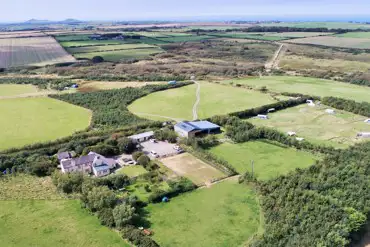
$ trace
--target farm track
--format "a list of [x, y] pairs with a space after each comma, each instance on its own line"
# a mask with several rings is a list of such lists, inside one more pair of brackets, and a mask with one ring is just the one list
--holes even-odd
[[272, 59], [268, 62], [265, 65], [266, 70], [268, 70], [277, 69], [281, 56], [284, 52], [285, 46], [286, 48], [285, 44], [277, 43], [280, 44], [280, 45], [278, 49], [275, 53]]
[[142, 115], [146, 116], [159, 117], [167, 119], [177, 121], [175, 122], [180, 122], [183, 120], [167, 116], [158, 115], [154, 114], [144, 113], [139, 112], [134, 114], [138, 115]]
[[198, 118], [197, 109], [200, 102], [200, 91], [201, 87], [200, 83], [194, 80], [192, 81], [197, 85], [196, 94], [196, 102], [194, 103], [192, 113], [193, 111], [193, 120], [197, 120]]

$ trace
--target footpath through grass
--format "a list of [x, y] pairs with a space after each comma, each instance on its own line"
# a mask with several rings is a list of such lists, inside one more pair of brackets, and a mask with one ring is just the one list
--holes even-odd
[[320, 79], [307, 77], [285, 76], [265, 76], [267, 77], [248, 79], [235, 79], [222, 82], [228, 84], [232, 82], [235, 84], [242, 84], [250, 86], [257, 89], [265, 86], [269, 90], [275, 92], [282, 92], [299, 93], [325, 97], [326, 96], [333, 96], [342, 98], [349, 99], [361, 102], [362, 101], [370, 102], [370, 87], [359, 86], [347, 83], [343, 83], [330, 80]]
[[149, 212], [149, 221], [152, 223], [151, 228], [154, 232], [153, 238], [163, 247], [183, 246], [202, 247], [206, 246], [219, 247], [225, 247], [240, 246], [244, 243], [254, 234], [258, 231], [260, 223], [260, 210], [255, 193], [252, 189], [245, 185], [238, 184], [235, 180], [229, 180], [214, 185], [210, 188], [205, 188], [181, 195], [172, 199], [169, 203], [151, 204], [146, 208]]
[[[222, 85], [204, 82], [201, 82], [201, 99], [198, 108], [198, 118], [205, 118], [221, 114], [225, 114], [236, 111], [243, 110], [275, 102], [268, 94], [264, 94], [254, 91]], [[188, 120], [192, 120], [192, 108], [196, 98], [196, 84], [184, 87], [158, 92], [139, 99], [129, 106], [128, 109], [139, 116], [155, 120], [164, 120], [160, 117], [143, 115], [139, 113], [145, 113], [170, 117], [178, 119]]]
[[252, 159], [254, 162], [254, 173], [257, 178], [261, 180], [267, 180], [288, 173], [296, 168], [305, 168], [314, 165], [316, 158], [313, 154], [306, 152], [296, 150], [292, 148], [288, 148], [263, 141], [255, 141], [238, 144], [224, 143], [212, 148], [210, 151], [214, 154], [226, 160], [241, 174], [247, 171], [251, 172], [252, 168], [251, 163]]
[[49, 141], [70, 135], [77, 131], [82, 130], [90, 125], [91, 111], [71, 104], [45, 97], [39, 98], [29, 98], [7, 99], [0, 100], [0, 107], [1, 111], [0, 124], [0, 150], [41, 142]]

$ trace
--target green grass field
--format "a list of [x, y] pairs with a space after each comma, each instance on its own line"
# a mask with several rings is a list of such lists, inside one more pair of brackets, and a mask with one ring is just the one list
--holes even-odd
[[266, 120], [252, 119], [250, 120], [253, 124], [273, 127], [285, 132], [292, 131], [296, 132], [298, 136], [303, 137], [310, 141], [318, 143], [332, 145], [338, 147], [346, 147], [349, 145], [357, 143], [364, 139], [357, 139], [356, 136], [358, 132], [370, 132], [370, 124], [363, 123], [366, 117], [353, 114], [348, 112], [336, 110], [336, 114], [332, 115], [326, 113], [325, 110], [329, 107], [321, 106], [311, 107], [305, 104], [270, 114], [270, 119]]
[[294, 38], [311, 37], [316, 36], [331, 35], [332, 33], [314, 32], [281, 32], [283, 33], [278, 33], [270, 34], [270, 36], [275, 36], [289, 38]]
[[154, 232], [153, 238], [163, 247], [183, 246], [202, 247], [206, 246], [219, 247], [223, 247], [242, 246], [251, 237], [260, 230], [260, 210], [254, 191], [245, 185], [238, 184], [235, 180], [229, 180], [214, 185], [210, 188], [205, 188], [181, 195], [173, 199], [168, 203], [152, 204], [147, 207], [149, 214], [149, 221], [152, 223], [151, 228]]
[[140, 43], [136, 44], [126, 44], [114, 45], [94, 46], [90, 46], [71, 48], [67, 48], [67, 50], [68, 52], [73, 54], [82, 53], [101, 52], [107, 51], [124, 50], [138, 49], [153, 48], [158, 48], [158, 47], [151, 45], [143, 44]]
[[60, 42], [61, 45], [66, 48], [71, 47], [80, 47], [88, 46], [107, 45], [118, 45], [123, 43], [122, 41], [114, 40], [86, 40], [84, 41], [66, 41]]
[[149, 57], [152, 55], [157, 54], [163, 52], [163, 50], [159, 48], [149, 48], [145, 49], [135, 49], [127, 50], [109, 51], [103, 52], [81, 53], [73, 55], [77, 58], [84, 58], [91, 59], [95, 56], [102, 56], [106, 61], [117, 62], [121, 60], [122, 59], [141, 59]]
[[244, 39], [269, 40], [267, 41], [277, 41], [287, 39], [284, 37], [275, 36], [268, 34], [270, 33], [253, 34], [255, 33], [236, 33], [228, 32], [226, 33], [216, 33], [211, 35], [214, 36], [227, 38]]
[[[272, 103], [275, 101], [268, 95], [249, 90], [222, 85], [203, 82], [201, 84], [201, 100], [198, 109], [198, 118], [205, 118], [220, 114], [224, 114]], [[192, 107], [196, 100], [195, 91], [196, 93], [196, 84], [188, 86], [164, 91], [151, 94], [134, 102], [127, 108], [132, 112], [146, 118], [157, 120], [164, 120], [160, 117], [147, 115], [144, 114], [149, 114], [165, 116], [177, 119], [192, 119]]]
[[0, 201], [0, 232], [1, 246], [12, 247], [27, 247], [31, 246], [44, 247], [63, 247], [68, 246], [91, 247], [101, 247], [105, 246], [116, 247], [131, 246], [123, 241], [118, 234], [105, 227], [101, 226], [99, 221], [96, 217], [89, 214], [86, 210], [82, 209], [79, 201], [75, 200], [54, 200], [50, 201], [40, 200], [20, 200], [18, 201]]
[[77, 34], [73, 35], [63, 35], [57, 36], [54, 38], [58, 41], [75, 41], [90, 40], [89, 36], [91, 36], [91, 34]]
[[31, 85], [27, 85], [9, 84], [0, 84], [0, 97], [3, 96], [15, 96], [23, 94], [34, 93], [38, 92], [39, 91], [36, 86]]
[[370, 32], [351, 32], [347, 33], [334, 35], [337, 37], [355, 38], [370, 38]]
[[49, 141], [73, 134], [75, 132], [88, 127], [92, 113], [86, 109], [49, 98], [42, 97], [40, 98], [29, 98], [7, 99], [0, 100], [0, 107], [2, 115], [0, 119], [0, 127], [2, 130], [0, 133], [0, 151], [12, 147], [17, 147], [33, 143]]
[[251, 172], [252, 168], [251, 163], [252, 159], [254, 162], [254, 173], [259, 180], [266, 180], [274, 178], [280, 175], [286, 174], [292, 171], [296, 168], [303, 168], [311, 166], [315, 163], [316, 158], [313, 154], [296, 150], [292, 148], [283, 147], [283, 146], [265, 141], [254, 141], [238, 144], [224, 143], [212, 148], [210, 151], [214, 154], [226, 160], [241, 174], [247, 171]]
[[347, 83], [336, 82], [336, 81], [313, 78], [306, 77], [284, 76], [267, 76], [267, 77], [247, 79], [235, 79], [222, 82], [228, 84], [231, 82], [236, 83], [243, 84], [251, 86], [255, 88], [259, 88], [266, 86], [268, 90], [275, 92], [281, 92], [300, 93], [312, 95], [317, 96], [332, 96], [354, 100], [359, 101], [365, 101], [370, 102], [370, 87], [365, 87], [359, 86]]
[[171, 43], [183, 42], [187, 42], [196, 41], [205, 40], [214, 38], [215, 37], [205, 35], [201, 35], [199, 36], [177, 36], [165, 38], [158, 38], [159, 40]]
[[116, 173], [119, 174], [124, 174], [130, 177], [135, 177], [144, 174], [148, 172], [146, 169], [139, 165], [134, 165], [136, 166], [130, 166], [119, 169]]

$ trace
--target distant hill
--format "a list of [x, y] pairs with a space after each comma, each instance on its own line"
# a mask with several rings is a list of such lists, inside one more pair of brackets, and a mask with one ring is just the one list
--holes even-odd
[[28, 24], [38, 24], [49, 23], [52, 21], [46, 20], [39, 20], [35, 19], [31, 19], [23, 23]]

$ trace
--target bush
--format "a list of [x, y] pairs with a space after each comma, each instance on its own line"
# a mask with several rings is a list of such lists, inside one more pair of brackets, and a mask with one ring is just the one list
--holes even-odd
[[162, 141], [166, 141], [166, 140], [171, 143], [176, 143], [177, 139], [177, 135], [176, 132], [167, 128], [166, 128], [159, 130], [155, 131], [155, 135], [154, 133], [155, 138]]
[[131, 139], [127, 138], [123, 138], [118, 140], [118, 145], [119, 151], [123, 153], [130, 154], [136, 149], [136, 145]]
[[170, 185], [170, 190], [166, 191], [163, 191], [159, 190], [154, 192], [149, 196], [148, 201], [151, 203], [156, 203], [161, 202], [162, 198], [165, 197], [174, 197], [178, 195], [195, 189], [196, 187], [189, 179], [182, 177], [178, 180], [172, 181], [168, 181], [169, 187]]
[[52, 175], [52, 179], [53, 183], [57, 188], [60, 191], [67, 194], [74, 193], [81, 193], [82, 191], [82, 185], [85, 181], [85, 177], [83, 173], [73, 172], [75, 173], [65, 173], [65, 174], [58, 172], [60, 171], [55, 171]]
[[121, 205], [117, 205], [113, 210], [113, 214], [114, 220], [116, 227], [121, 228], [122, 228], [132, 223], [132, 220], [137, 216], [135, 212], [135, 208], [130, 205], [126, 204], [119, 204]]
[[95, 56], [92, 58], [92, 62], [95, 63], [93, 64], [100, 63], [104, 62], [104, 58], [100, 56]]
[[113, 212], [111, 208], [105, 208], [98, 211], [97, 212], [98, 219], [100, 220], [101, 224], [106, 226], [109, 227], [114, 227], [115, 225], [115, 221], [113, 216]]
[[135, 151], [132, 155], [132, 157], [135, 161], [139, 161], [138, 160], [141, 156], [145, 155], [144, 152], [138, 151], [136, 153]]
[[139, 157], [137, 161], [138, 166], [139, 165], [141, 165], [145, 168], [149, 166], [148, 165], [150, 164], [150, 159], [147, 155], [143, 155]]
[[124, 239], [126, 239], [136, 246], [143, 247], [159, 247], [159, 245], [152, 239], [148, 236], [144, 235], [144, 233], [140, 230], [136, 228], [133, 226], [129, 226], [124, 228], [123, 228], [121, 232], [123, 240]]

